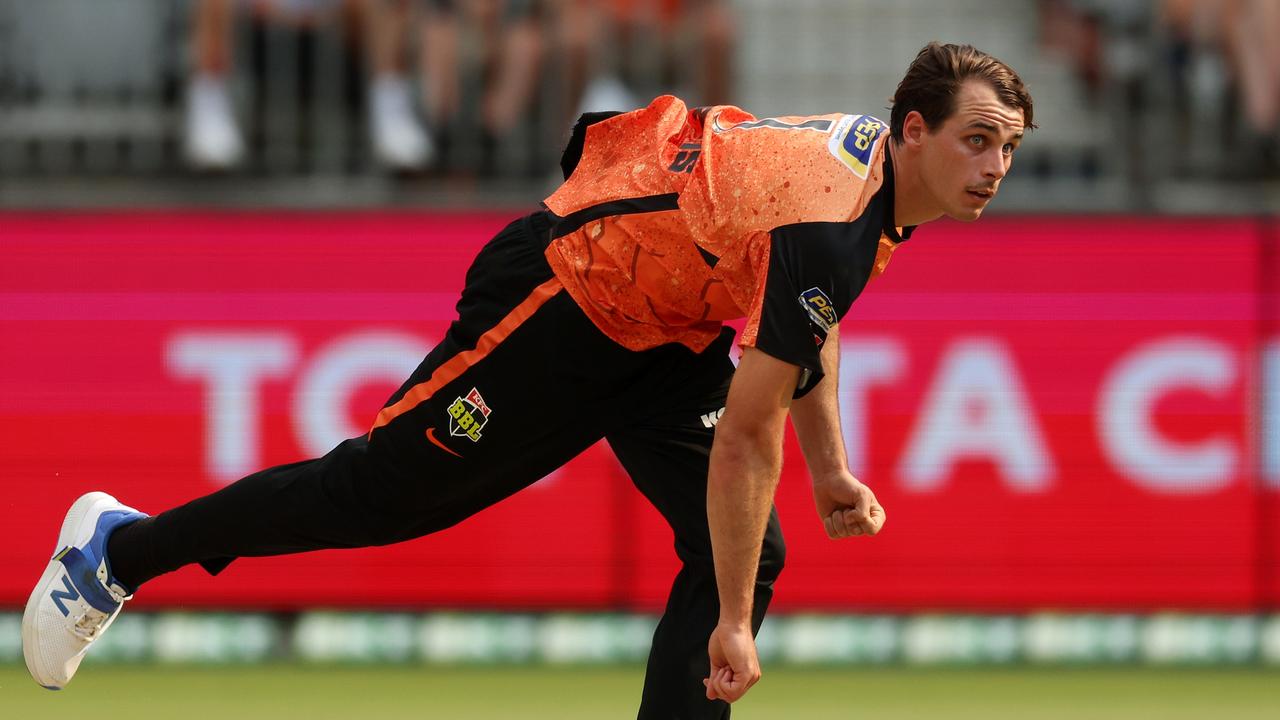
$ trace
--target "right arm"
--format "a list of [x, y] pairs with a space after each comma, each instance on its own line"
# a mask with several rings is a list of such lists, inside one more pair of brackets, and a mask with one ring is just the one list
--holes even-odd
[[[707, 511], [720, 603], [720, 618], [708, 644], [711, 672], [705, 680], [708, 699], [737, 700], [758, 680], [760, 673], [751, 625], [755, 580], [767, 521], [781, 470], [782, 444], [787, 417], [798, 389], [801, 367], [816, 373], [835, 363], [833, 347], [825, 364], [818, 349], [839, 319], [838, 310], [849, 305], [853, 291], [840, 269], [858, 259], [851, 254], [861, 246], [849, 241], [852, 228], [826, 223], [817, 229], [806, 223], [771, 230], [762, 291], [756, 297], [742, 336], [743, 354], [729, 390], [724, 413], [716, 427], [708, 478]], [[843, 446], [837, 442], [822, 442], [823, 466], [843, 465]], [[809, 420], [822, 425], [835, 407], [834, 397], [828, 402], [810, 403]], [[838, 425], [817, 436], [838, 438]], [[809, 375], [805, 383], [819, 382], [821, 377]]]
[[732, 702], [740, 697], [761, 677], [751, 624], [756, 575], [767, 522], [782, 465], [782, 440], [789, 408], [799, 373], [799, 368], [752, 348], [744, 348], [742, 358], [730, 387], [725, 412], [716, 427], [708, 477], [707, 510], [720, 603], [720, 619], [708, 645], [712, 671], [705, 681], [708, 698]]

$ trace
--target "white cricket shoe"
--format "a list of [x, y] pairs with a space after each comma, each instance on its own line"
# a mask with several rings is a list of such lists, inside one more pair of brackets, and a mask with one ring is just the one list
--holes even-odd
[[640, 105], [634, 95], [621, 80], [614, 76], [606, 75], [592, 80], [583, 93], [578, 110], [579, 115], [592, 112], [623, 111], [628, 111]]
[[413, 98], [409, 82], [398, 75], [383, 75], [372, 79], [369, 103], [370, 113], [369, 126], [374, 154], [378, 161], [391, 168], [399, 170], [410, 170], [421, 169], [431, 162], [436, 151], [427, 131], [417, 119], [413, 110]]
[[23, 651], [27, 667], [36, 682], [47, 688], [57, 690], [65, 686], [76, 672], [89, 646], [103, 634], [118, 614], [124, 601], [132, 596], [113, 578], [105, 556], [107, 538], [114, 529], [147, 516], [122, 504], [106, 493], [92, 492], [81, 497], [72, 505], [62, 524], [55, 553], [27, 602], [22, 623]]
[[225, 79], [216, 75], [199, 74], [191, 79], [188, 88], [185, 147], [186, 156], [193, 167], [202, 170], [226, 170], [236, 165], [242, 160], [245, 148], [234, 114], [230, 91]]

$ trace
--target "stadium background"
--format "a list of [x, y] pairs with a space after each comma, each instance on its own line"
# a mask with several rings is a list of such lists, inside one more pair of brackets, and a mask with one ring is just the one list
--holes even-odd
[[[238, 562], [215, 582], [190, 568], [148, 584], [58, 705], [21, 684], [19, 614], [65, 505], [82, 491], [103, 488], [150, 512], [210, 491], [258, 467], [313, 456], [366, 428], [378, 406], [446, 328], [467, 261], [494, 231], [554, 188], [554, 163], [573, 112], [596, 103], [637, 103], [671, 90], [697, 103], [718, 92], [760, 116], [841, 111], [880, 113], [913, 52], [930, 39], [970, 42], [1010, 62], [1032, 87], [1038, 122], [991, 212], [974, 226], [942, 221], [923, 228], [857, 304], [843, 333], [842, 410], [853, 470], [873, 485], [893, 517], [885, 535], [868, 542], [829, 543], [812, 514], [804, 468], [792, 438], [778, 502], [789, 544], [788, 564], [759, 644], [772, 680], [746, 698], [740, 715], [880, 709], [894, 717], [1058, 717], [1190, 716], [1209, 706], [1232, 717], [1261, 717], [1277, 703], [1262, 690], [1280, 666], [1280, 68], [1276, 6], [1267, 0], [1128, 2], [978, 0], [460, 3], [452, 16], [419, 7], [399, 18], [392, 2], [277, 1], [268, 13], [231, 1], [225, 86], [244, 146], [237, 160], [220, 166], [192, 155], [189, 98], [202, 61], [193, 20], [217, 0], [0, 0], [0, 468], [7, 539], [0, 549], [0, 704], [35, 718], [107, 695], [123, 710], [132, 693], [215, 694], [208, 712], [341, 714], [343, 698], [381, 696], [380, 715], [413, 717], [429, 694], [438, 717], [509, 715], [489, 685], [509, 686], [526, 714], [628, 714], [650, 633], [675, 568], [669, 533], [601, 445], [510, 501], [440, 535], [391, 548]], [[376, 86], [387, 41], [379, 18], [407, 32], [397, 69], [436, 151], [416, 167], [378, 146]], [[427, 104], [443, 62], [425, 46], [456, 41], [459, 99], [449, 115]], [[567, 20], [602, 11], [586, 42]], [[513, 91], [512, 67], [525, 67], [528, 102]]]

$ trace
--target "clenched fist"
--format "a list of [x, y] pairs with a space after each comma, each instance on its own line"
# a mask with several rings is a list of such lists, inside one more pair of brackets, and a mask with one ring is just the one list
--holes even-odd
[[722, 624], [717, 625], [710, 638], [708, 647], [710, 662], [709, 676], [703, 680], [707, 699], [712, 700], [719, 699], [731, 703], [741, 698], [761, 677], [757, 651], [750, 628]]
[[815, 505], [829, 539], [837, 539], [865, 535], [869, 536], [877, 534], [883, 526], [886, 518], [884, 508], [880, 505], [871, 489], [857, 480], [852, 474], [845, 473], [813, 481], [813, 489]]

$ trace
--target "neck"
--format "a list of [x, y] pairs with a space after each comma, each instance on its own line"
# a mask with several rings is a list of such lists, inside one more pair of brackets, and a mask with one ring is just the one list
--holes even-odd
[[893, 164], [894, 180], [894, 224], [899, 227], [914, 226], [936, 219], [944, 213], [923, 183], [918, 158], [904, 145], [889, 138], [889, 157]]

